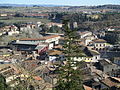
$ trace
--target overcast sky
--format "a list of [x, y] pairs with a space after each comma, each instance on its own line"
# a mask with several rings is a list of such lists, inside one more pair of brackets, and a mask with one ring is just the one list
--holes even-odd
[[111, 4], [115, 4], [120, 5], [120, 0], [0, 0], [0, 4], [46, 4], [61, 5], [75, 5], [79, 6], [86, 5], [96, 5]]

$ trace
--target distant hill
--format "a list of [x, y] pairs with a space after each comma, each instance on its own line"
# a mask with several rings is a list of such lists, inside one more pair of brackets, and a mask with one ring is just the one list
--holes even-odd
[[58, 5], [46, 4], [40, 4], [36, 5], [32, 4], [0, 4], [0, 8], [2, 6], [6, 6], [19, 7], [27, 7], [25, 6], [32, 7], [34, 6], [39, 7], [52, 7], [63, 6], [67, 6], [65, 5]]
[[32, 4], [0, 4], [0, 7], [4, 8], [11, 7], [27, 7], [25, 6], [30, 7], [63, 7], [68, 6], [70, 10], [71, 9], [120, 9], [120, 5], [105, 5], [91, 6], [73, 6], [63, 5], [59, 5], [45, 4], [40, 4], [36, 5]]
[[120, 9], [120, 5], [97, 5], [99, 6], [93, 6], [87, 8], [94, 9]]
[[3, 6], [10, 7], [24, 7], [28, 5], [22, 4], [0, 4], [0, 7], [5, 7]]
[[99, 5], [97, 6], [72, 6], [68, 9], [120, 9], [120, 5]]

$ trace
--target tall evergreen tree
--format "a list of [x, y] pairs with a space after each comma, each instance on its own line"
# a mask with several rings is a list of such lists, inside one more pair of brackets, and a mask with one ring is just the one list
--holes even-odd
[[62, 61], [66, 63], [63, 65], [59, 65], [58, 74], [58, 81], [54, 89], [57, 90], [83, 90], [82, 79], [81, 72], [79, 68], [79, 64], [80, 62], [75, 61], [74, 58], [77, 57], [75, 58], [83, 56], [82, 53], [82, 52], [78, 43], [77, 44], [78, 36], [76, 30], [72, 30], [70, 29], [68, 23], [69, 25], [69, 21], [68, 20], [64, 20], [63, 24], [65, 25], [63, 27], [65, 35], [64, 36], [64, 40], [63, 51], [65, 58], [65, 59], [66, 60]]
[[10, 87], [6, 84], [6, 80], [4, 76], [0, 74], [0, 90], [10, 90]]

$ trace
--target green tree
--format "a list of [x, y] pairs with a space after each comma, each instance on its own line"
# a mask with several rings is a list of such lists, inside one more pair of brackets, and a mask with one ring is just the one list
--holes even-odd
[[17, 13], [16, 12], [15, 17], [23, 17], [25, 15], [22, 13]]
[[10, 90], [10, 86], [9, 88], [7, 84], [6, 85], [6, 80], [4, 76], [0, 74], [0, 90]]
[[60, 27], [56, 26], [52, 26], [49, 30], [48, 32], [53, 33], [63, 33], [62, 29]]
[[47, 26], [43, 24], [43, 25], [40, 26], [41, 30], [40, 29], [40, 33], [43, 33], [44, 34], [49, 30]]
[[68, 26], [68, 20], [66, 20], [62, 23], [64, 24], [63, 28], [65, 33], [64, 37], [65, 41], [64, 39], [63, 51], [65, 58], [64, 62], [65, 62], [67, 63], [63, 65], [59, 65], [58, 74], [58, 81], [54, 89], [57, 90], [83, 90], [82, 80], [81, 71], [79, 67], [80, 63], [79, 65], [80, 62], [75, 61], [74, 58], [75, 57], [79, 57], [83, 56], [82, 53], [82, 52], [78, 43], [77, 42], [78, 37], [76, 31], [77, 30], [71, 30]]
[[6, 23], [2, 22], [0, 22], [0, 28], [6, 26], [4, 25], [8, 25]]

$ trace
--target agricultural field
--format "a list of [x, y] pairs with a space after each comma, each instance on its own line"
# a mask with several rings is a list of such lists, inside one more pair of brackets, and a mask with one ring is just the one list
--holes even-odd
[[35, 18], [30, 17], [32, 18], [26, 17], [14, 17], [6, 18], [0, 17], [0, 22], [3, 22], [7, 24], [15, 23], [20, 22], [40, 22], [40, 21], [44, 23], [47, 23], [51, 21], [47, 19]]

